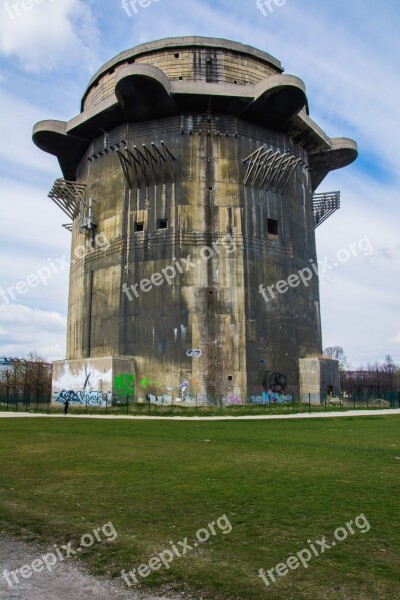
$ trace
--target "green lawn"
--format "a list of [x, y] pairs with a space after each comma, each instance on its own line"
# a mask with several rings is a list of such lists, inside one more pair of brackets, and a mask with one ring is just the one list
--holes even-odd
[[[191, 591], [196, 599], [347, 600], [392, 600], [399, 598], [400, 416], [280, 421], [193, 422], [53, 419], [0, 419], [0, 528], [54, 545], [71, 542], [77, 547], [81, 536], [111, 521], [119, 535], [114, 542], [97, 544], [81, 554], [93, 570], [119, 578], [121, 569], [132, 570], [185, 537], [192, 544], [197, 530], [226, 514], [233, 528], [226, 536], [220, 530], [205, 543], [172, 562], [170, 570], [163, 568], [140, 580], [144, 589], [149, 586], [164, 591]], [[372, 527], [365, 535], [359, 531], [309, 563], [307, 570], [301, 566], [267, 588], [258, 576], [259, 568], [270, 569], [308, 546], [307, 540], [332, 539], [334, 530], [363, 513]]]

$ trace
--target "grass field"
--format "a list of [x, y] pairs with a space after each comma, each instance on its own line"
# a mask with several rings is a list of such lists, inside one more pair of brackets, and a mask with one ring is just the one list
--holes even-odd
[[[400, 416], [373, 416], [360, 418], [278, 421], [196, 422], [103, 421], [72, 419], [0, 419], [0, 529], [53, 545], [71, 542], [77, 546], [81, 536], [111, 521], [119, 536], [112, 542], [97, 544], [80, 555], [93, 570], [119, 578], [121, 569], [132, 570], [181, 539], [193, 542], [196, 531], [225, 514], [233, 527], [227, 536], [221, 533], [165, 567], [140, 580], [142, 586], [167, 591], [191, 591], [196, 599], [347, 600], [394, 600], [399, 598], [400, 502]], [[366, 533], [357, 532], [319, 557], [312, 558], [307, 569], [301, 566], [267, 588], [258, 575], [259, 568], [269, 570], [308, 546], [308, 540], [333, 539], [333, 531], [363, 513], [372, 528]]]

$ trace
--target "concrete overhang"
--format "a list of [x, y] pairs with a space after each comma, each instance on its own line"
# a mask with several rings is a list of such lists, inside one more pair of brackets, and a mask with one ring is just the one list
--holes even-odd
[[310, 153], [312, 183], [315, 189], [331, 170], [338, 169], [352, 163], [358, 156], [357, 144], [353, 141], [341, 138], [331, 140], [306, 113], [307, 101], [304, 83], [298, 78], [291, 75], [272, 75], [255, 85], [241, 85], [183, 81], [171, 81], [163, 71], [151, 65], [143, 64], [131, 64], [120, 70], [116, 78], [114, 92], [92, 108], [81, 113], [67, 123], [59, 121], [43, 121], [34, 126], [33, 139], [37, 147], [58, 157], [65, 179], [75, 180], [77, 166], [91, 141], [103, 133], [123, 123], [134, 122], [163, 118], [186, 112], [204, 112], [225, 113], [286, 134]]
[[353, 163], [358, 158], [358, 145], [354, 140], [347, 138], [333, 138], [329, 149], [309, 153], [311, 172], [311, 177], [313, 185], [313, 190], [317, 189], [320, 184], [323, 180], [331, 171], [343, 168]]
[[279, 127], [288, 122], [292, 117], [296, 115], [307, 105], [307, 101], [305, 85], [299, 78], [291, 75], [274, 75], [263, 80], [254, 87], [254, 99], [242, 112], [240, 116], [247, 120], [253, 121], [266, 127], [270, 127], [274, 126]]
[[259, 124], [280, 127], [296, 112], [301, 111], [306, 101], [304, 84], [298, 78], [288, 75], [271, 76], [258, 85], [239, 86], [231, 84], [179, 81], [170, 81], [164, 72], [150, 65], [130, 65], [120, 71], [116, 79], [115, 92], [92, 108], [81, 113], [67, 123], [67, 133], [90, 139], [99, 135], [102, 131], [111, 129], [124, 122], [136, 122], [172, 116], [184, 112], [201, 112], [211, 109], [211, 112], [228, 113]]
[[179, 113], [178, 107], [171, 96], [171, 82], [164, 72], [154, 66], [143, 64], [135, 64], [123, 68], [118, 74], [115, 85], [115, 95], [118, 101], [126, 121], [137, 121], [167, 117]]
[[76, 167], [91, 141], [67, 133], [67, 123], [63, 121], [49, 120], [45, 120], [37, 123], [33, 129], [33, 140], [36, 146], [42, 150], [57, 157], [62, 171], [65, 178], [69, 180], [75, 180], [76, 176]]

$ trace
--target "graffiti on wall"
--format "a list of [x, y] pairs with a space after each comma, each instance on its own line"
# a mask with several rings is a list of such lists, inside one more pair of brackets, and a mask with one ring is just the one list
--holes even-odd
[[269, 379], [269, 388], [275, 393], [281, 393], [286, 389], [287, 379], [285, 375], [275, 372], [273, 373], [272, 373]]
[[189, 349], [188, 351], [187, 349], [186, 355], [191, 358], [200, 358], [202, 355], [202, 350], [198, 349]]
[[164, 394], [156, 396], [151, 394], [147, 394], [147, 399], [150, 404], [159, 405], [172, 405], [179, 402], [189, 404], [195, 404], [196, 400], [192, 398], [192, 397], [188, 395], [182, 398], [175, 398], [175, 401], [171, 395]]
[[240, 396], [230, 395], [225, 400], [225, 404], [228, 405], [239, 405], [243, 404], [243, 401], [241, 397]]
[[251, 396], [250, 400], [252, 404], [282, 404], [294, 401], [293, 400], [293, 396], [290, 394], [286, 395], [280, 394], [271, 390], [267, 391], [269, 392], [264, 391], [261, 395], [255, 395]]
[[56, 394], [56, 402], [64, 404], [63, 403], [67, 400], [72, 404], [86, 405], [94, 407], [105, 407], [107, 403], [105, 398], [102, 392], [92, 391], [87, 392], [83, 391], [66, 390], [62, 390]]
[[[114, 390], [117, 395], [125, 396], [134, 395], [135, 391], [135, 378], [134, 374], [124, 373], [114, 377]], [[154, 381], [150, 381], [147, 377], [143, 377], [139, 382], [139, 386], [145, 391], [147, 391], [148, 386], [153, 384], [158, 386], [158, 383]]]
[[134, 394], [135, 385], [134, 384], [134, 374], [121, 374], [114, 377], [114, 388], [116, 393], [126, 395]]
[[172, 396], [164, 394], [163, 395], [155, 396], [151, 394], [147, 394], [147, 398], [150, 404], [159, 405], [171, 405], [172, 403]]

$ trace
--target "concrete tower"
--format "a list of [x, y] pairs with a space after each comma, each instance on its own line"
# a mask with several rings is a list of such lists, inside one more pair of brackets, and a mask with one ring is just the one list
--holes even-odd
[[179, 385], [185, 394], [212, 397], [258, 393], [265, 388], [299, 384], [299, 360], [322, 355], [315, 228], [339, 207], [339, 193], [318, 194], [314, 193], [329, 172], [350, 164], [357, 158], [357, 143], [344, 137], [331, 139], [310, 119], [304, 83], [293, 75], [284, 75], [280, 62], [265, 52], [231, 41], [198, 37], [168, 38], [134, 47], [110, 60], [92, 78], [83, 96], [80, 114], [67, 122], [43, 121], [34, 126], [33, 138], [36, 146], [58, 157], [63, 177], [55, 182], [49, 195], [71, 219], [72, 242], [67, 345], [67, 359], [54, 365], [54, 391], [69, 390], [97, 393], [115, 392], [120, 374], [135, 374], [137, 397], [149, 391], [180, 396]]

